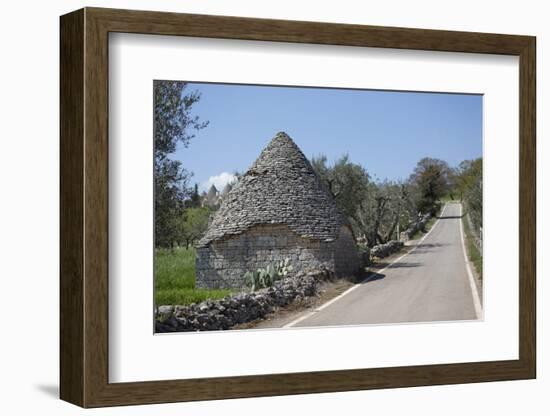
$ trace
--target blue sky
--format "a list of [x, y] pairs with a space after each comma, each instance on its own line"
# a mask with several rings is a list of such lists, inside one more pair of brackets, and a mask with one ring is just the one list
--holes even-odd
[[482, 156], [482, 96], [475, 95], [358, 90], [190, 83], [185, 91], [197, 90], [203, 95], [193, 107], [193, 113], [210, 122], [205, 129], [198, 131], [187, 148], [179, 147], [173, 157], [181, 161], [184, 167], [194, 173], [191, 183], [198, 183], [202, 191], [214, 182], [219, 187], [229, 179], [234, 171], [245, 172], [262, 150], [277, 132], [284, 131], [291, 136], [308, 158], [324, 153], [331, 162], [346, 153], [354, 163], [362, 164], [373, 177], [392, 180], [407, 179], [420, 158], [427, 156], [442, 159], [454, 167], [463, 160]]

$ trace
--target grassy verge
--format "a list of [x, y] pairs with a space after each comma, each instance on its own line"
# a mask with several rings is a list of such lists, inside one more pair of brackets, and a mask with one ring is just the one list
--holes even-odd
[[216, 299], [224, 297], [232, 291], [228, 290], [195, 289], [195, 249], [178, 248], [174, 250], [164, 249], [156, 249], [155, 254], [155, 299], [156, 305], [184, 305], [202, 301], [208, 299]]
[[473, 264], [480, 279], [482, 279], [482, 256], [475, 243], [475, 238], [471, 229], [468, 221], [465, 214], [461, 218], [462, 222], [464, 231], [464, 236], [467, 254], [469, 259]]

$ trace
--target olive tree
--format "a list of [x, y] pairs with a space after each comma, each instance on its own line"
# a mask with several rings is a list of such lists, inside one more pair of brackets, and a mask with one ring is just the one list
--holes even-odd
[[192, 132], [206, 127], [208, 123], [200, 121], [198, 117], [193, 115], [191, 111], [194, 104], [200, 100], [200, 94], [196, 92], [186, 93], [187, 83], [172, 81], [154, 81], [153, 85], [154, 101], [154, 178], [155, 200], [155, 246], [160, 247], [169, 247], [173, 245], [177, 238], [176, 224], [183, 212], [185, 198], [191, 194], [189, 187], [189, 180], [192, 174], [185, 169], [179, 161], [169, 158], [176, 151], [178, 144], [187, 147], [194, 136]]

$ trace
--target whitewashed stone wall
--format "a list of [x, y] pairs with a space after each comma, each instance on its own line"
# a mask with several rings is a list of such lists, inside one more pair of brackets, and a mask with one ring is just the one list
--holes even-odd
[[300, 237], [285, 225], [259, 225], [251, 228], [243, 233], [211, 242], [208, 246], [198, 248], [196, 263], [196, 287], [201, 288], [241, 288], [245, 286], [244, 274], [248, 271], [264, 268], [268, 265], [289, 258], [294, 272], [304, 271], [325, 268], [332, 271], [338, 276], [353, 275], [359, 268], [359, 260], [354, 240], [350, 230], [346, 226], [341, 227], [340, 235], [337, 240], [327, 242], [314, 239], [308, 239]]

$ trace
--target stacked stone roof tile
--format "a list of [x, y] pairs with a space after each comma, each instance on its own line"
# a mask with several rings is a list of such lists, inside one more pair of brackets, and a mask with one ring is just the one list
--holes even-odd
[[326, 241], [331, 241], [337, 239], [342, 225], [346, 223], [336, 205], [333, 197], [323, 185], [307, 159], [295, 143], [286, 133], [280, 132], [274, 137], [251, 167], [224, 198], [220, 208], [215, 214], [211, 224], [203, 238], [199, 242], [199, 246], [205, 246], [216, 240], [239, 234], [256, 225], [265, 224], [283, 224], [302, 237]]

